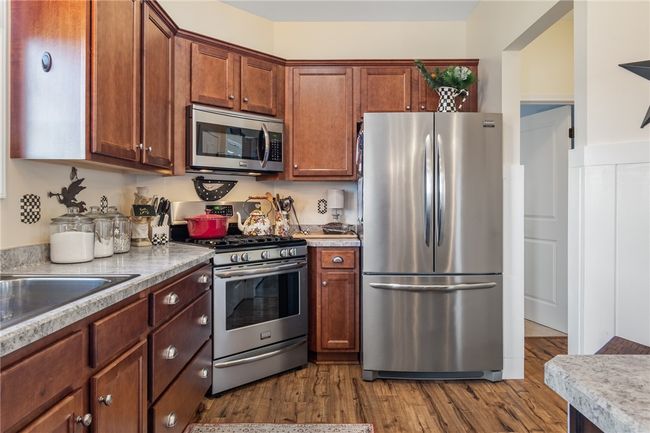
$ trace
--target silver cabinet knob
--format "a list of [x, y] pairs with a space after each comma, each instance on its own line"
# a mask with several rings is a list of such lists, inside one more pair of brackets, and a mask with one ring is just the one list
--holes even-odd
[[169, 345], [163, 352], [163, 358], [169, 360], [175, 359], [178, 355], [178, 351], [176, 347], [172, 345]]
[[321, 285], [324, 287], [326, 287], [328, 285], [327, 281], [322, 281]]
[[420, 108], [421, 110], [425, 110], [426, 108], [426, 106], [425, 105], [421, 105]]
[[152, 146], [148, 146], [146, 149], [147, 152], [152, 152]]
[[410, 111], [411, 110], [411, 106], [409, 105], [407, 105], [406, 108], [407, 111]]
[[293, 167], [294, 169], [298, 169], [298, 164], [294, 164]]
[[176, 412], [170, 412], [164, 419], [164, 426], [167, 428], [173, 428], [176, 426], [177, 422], [177, 417], [175, 413]]
[[248, 97], [244, 97], [243, 100], [243, 102], [248, 102], [249, 100], [249, 98]]
[[229, 101], [230, 100], [234, 100], [235, 99], [235, 95], [232, 95], [232, 94], [228, 96]]
[[86, 427], [89, 427], [92, 423], [93, 419], [92, 414], [88, 413], [82, 416], [78, 416], [75, 418], [75, 422], [82, 425]]
[[335, 256], [332, 258], [332, 262], [336, 264], [340, 264], [344, 262], [344, 261], [343, 257], [339, 256]]
[[98, 397], [98, 400], [100, 403], [106, 406], [111, 406], [112, 402], [113, 402], [113, 398], [111, 394], [107, 394], [107, 395]]
[[204, 326], [206, 326], [208, 323], [209, 319], [207, 315], [203, 315], [199, 317], [198, 321], [199, 325]]
[[209, 275], [205, 274], [201, 275], [197, 280], [199, 284], [204, 284], [208, 283], [209, 279]]
[[175, 305], [179, 303], [180, 302], [180, 298], [176, 293], [172, 292], [171, 292], [165, 296], [162, 302], [166, 305]]
[[138, 149], [143, 150], [144, 148], [144, 147], [143, 143], [140, 143], [137, 145]]
[[206, 368], [204, 368], [200, 370], [199, 373], [200, 378], [205, 379], [209, 378], [208, 377], [208, 369]]

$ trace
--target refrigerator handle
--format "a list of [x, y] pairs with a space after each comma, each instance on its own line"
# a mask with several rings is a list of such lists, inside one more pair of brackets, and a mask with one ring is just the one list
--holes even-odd
[[425, 212], [424, 216], [425, 220], [425, 243], [428, 248], [430, 246], [431, 232], [432, 208], [432, 201], [433, 191], [432, 193], [433, 177], [432, 162], [431, 149], [432, 145], [431, 134], [427, 134], [425, 141], [424, 175], [424, 208]]
[[465, 290], [470, 290], [491, 289], [498, 285], [494, 282], [486, 282], [484, 283], [462, 283], [443, 285], [430, 285], [408, 284], [386, 283], [371, 283], [370, 287], [377, 289], [388, 290], [396, 290], [420, 292], [424, 292], [428, 291], [433, 292], [449, 292]]
[[436, 140], [437, 158], [437, 172], [438, 176], [437, 183], [438, 192], [437, 209], [437, 219], [436, 217], [437, 224], [436, 231], [437, 245], [441, 246], [443, 239], [443, 231], [446, 207], [446, 182], [445, 163], [443, 151], [442, 140], [440, 134], [437, 134]]

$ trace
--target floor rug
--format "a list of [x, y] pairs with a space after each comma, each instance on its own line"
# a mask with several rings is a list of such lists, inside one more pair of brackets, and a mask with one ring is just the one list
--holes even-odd
[[370, 424], [193, 424], [188, 427], [185, 433], [373, 433], [373, 426]]

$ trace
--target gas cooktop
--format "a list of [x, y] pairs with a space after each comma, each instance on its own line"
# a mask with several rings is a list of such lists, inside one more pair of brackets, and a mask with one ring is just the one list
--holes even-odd
[[305, 245], [306, 241], [298, 239], [268, 235], [270, 236], [255, 236], [233, 235], [228, 235], [224, 237], [216, 239], [195, 239], [189, 238], [184, 241], [213, 248], [216, 250], [225, 251], [244, 250], [271, 247], [281, 247]]

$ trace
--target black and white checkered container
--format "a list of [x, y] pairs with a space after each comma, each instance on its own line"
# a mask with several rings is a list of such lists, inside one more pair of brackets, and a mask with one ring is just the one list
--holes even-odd
[[456, 96], [458, 96], [458, 90], [452, 87], [439, 87], [436, 89], [439, 96], [439, 102], [437, 110], [439, 112], [457, 112], [455, 101]]

